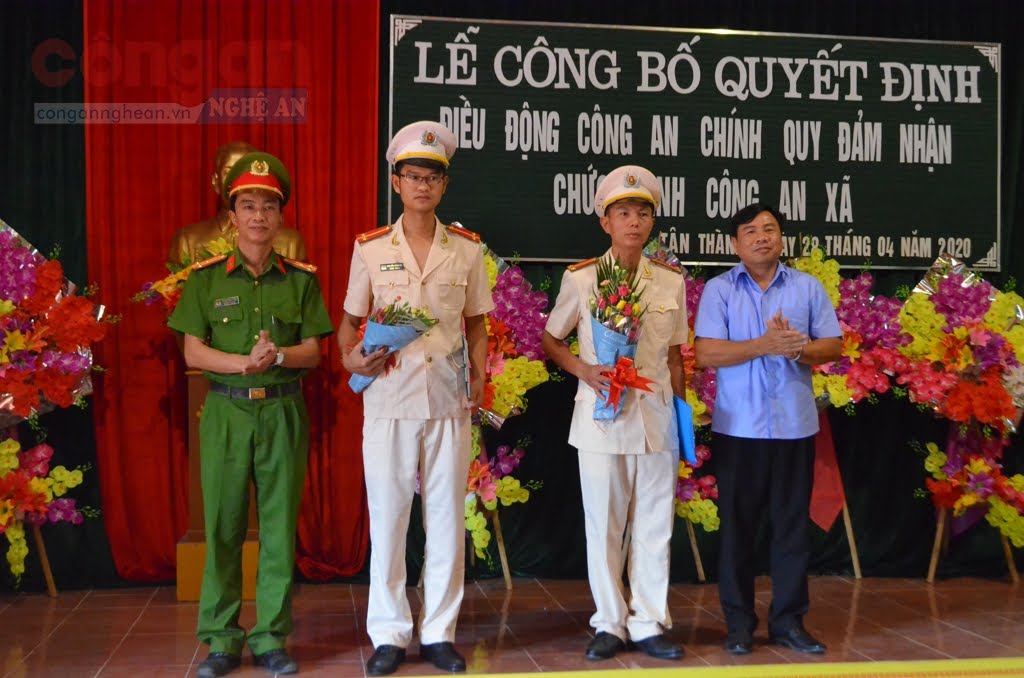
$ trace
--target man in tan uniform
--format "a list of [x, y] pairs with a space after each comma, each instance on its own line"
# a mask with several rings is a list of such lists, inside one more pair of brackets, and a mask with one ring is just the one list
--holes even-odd
[[[419, 622], [421, 657], [444, 671], [465, 671], [466, 663], [453, 644], [464, 579], [464, 501], [470, 457], [470, 412], [482, 401], [487, 345], [485, 314], [493, 309], [479, 236], [459, 227], [443, 225], [434, 213], [448, 185], [447, 166], [457, 144], [451, 132], [438, 123], [425, 121], [408, 125], [396, 134], [386, 153], [392, 167], [391, 186], [401, 199], [405, 210], [395, 223], [360, 235], [356, 241], [339, 337], [344, 367], [352, 373], [378, 377], [364, 392], [363, 460], [370, 518], [371, 554], [367, 631], [376, 649], [366, 665], [369, 675], [392, 674], [403, 660], [412, 637], [413, 623], [406, 592], [405, 544], [411, 504], [419, 471], [426, 537], [423, 606]], [[397, 364], [384, 372], [384, 349], [364, 356], [358, 332], [365, 316], [396, 301], [425, 309], [439, 323], [397, 353]], [[463, 370], [458, 367], [463, 351], [463, 322], [472, 378], [468, 394]]]
[[[167, 258], [168, 263], [176, 270], [182, 266], [198, 262], [211, 254], [204, 251], [208, 243], [223, 237], [231, 247], [237, 243], [237, 230], [230, 220], [230, 206], [225, 184], [225, 179], [239, 158], [258, 149], [245, 142], [233, 141], [222, 146], [217, 150], [214, 160], [215, 169], [210, 181], [212, 190], [220, 197], [220, 205], [217, 216], [185, 226], [177, 231], [172, 238]], [[282, 256], [301, 261], [306, 261], [306, 248], [302, 237], [297, 230], [282, 225], [273, 242], [273, 249]]]
[[[640, 375], [652, 381], [650, 393], [630, 388], [621, 411], [613, 421], [595, 421], [593, 415], [599, 392], [609, 390], [609, 367], [597, 363], [589, 306], [597, 285], [597, 258], [572, 265], [564, 275], [556, 302], [547, 322], [542, 346], [559, 367], [580, 379], [568, 441], [578, 449], [587, 542], [588, 575], [597, 610], [590, 620], [596, 632], [585, 653], [588, 660], [608, 659], [626, 648], [627, 638], [650, 656], [676, 660], [684, 654], [682, 648], [665, 638], [663, 631], [671, 626], [667, 601], [671, 534], [674, 520], [674, 496], [678, 459], [678, 441], [672, 394], [684, 397], [685, 386], [680, 346], [686, 342], [688, 329], [682, 271], [641, 256], [650, 233], [661, 194], [654, 174], [639, 166], [622, 166], [602, 179], [595, 194], [595, 206], [603, 230], [610, 235], [611, 247], [604, 255], [614, 257], [620, 265], [637, 271], [644, 291], [640, 302], [647, 307], [642, 319], [634, 365]], [[631, 594], [628, 606], [623, 593], [621, 548], [627, 524], [632, 532], [628, 559]], [[574, 356], [562, 340], [575, 329], [579, 340], [579, 357]]]

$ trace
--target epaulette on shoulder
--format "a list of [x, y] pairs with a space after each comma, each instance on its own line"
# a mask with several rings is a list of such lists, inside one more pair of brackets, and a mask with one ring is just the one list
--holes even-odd
[[358, 243], [363, 244], [388, 234], [392, 230], [392, 226], [387, 225], [358, 235], [356, 239]]
[[599, 257], [595, 257], [582, 261], [578, 262], [568, 267], [568, 271], [574, 272], [581, 269], [594, 264], [599, 261]]
[[446, 227], [449, 232], [459, 235], [476, 243], [481, 243], [481, 238], [478, 234], [455, 224], [451, 224]]
[[682, 274], [682, 269], [666, 262], [655, 259], [651, 259], [651, 263], [671, 271], [678, 274]]
[[192, 270], [199, 270], [210, 266], [225, 260], [228, 258], [228, 254], [219, 254], [201, 261], [196, 262], [191, 265]]
[[318, 267], [313, 264], [285, 257], [282, 257], [283, 261], [287, 264], [295, 268], [311, 273], [316, 273]]

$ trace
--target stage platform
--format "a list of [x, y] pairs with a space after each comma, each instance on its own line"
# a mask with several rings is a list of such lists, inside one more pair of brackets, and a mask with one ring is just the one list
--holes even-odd
[[[674, 626], [669, 635], [684, 644], [687, 656], [680, 662], [656, 660], [634, 651], [604, 662], [587, 662], [582, 654], [592, 634], [587, 623], [593, 607], [586, 581], [515, 579], [513, 591], [506, 591], [502, 580], [469, 581], [455, 642], [467, 658], [470, 674], [513, 674], [594, 671], [636, 675], [636, 669], [650, 669], [650, 675], [698, 675], [719, 678], [746, 676], [1024, 676], [1024, 588], [1000, 580], [952, 579], [929, 585], [919, 579], [855, 579], [843, 577], [813, 577], [810, 584], [812, 604], [805, 625], [830, 648], [824, 657], [811, 657], [768, 645], [763, 620], [751, 655], [735, 659], [723, 650], [724, 628], [715, 585], [679, 584], [671, 586], [669, 603]], [[145, 675], [150, 678], [191, 676], [207, 650], [195, 640], [196, 603], [176, 603], [174, 586], [108, 590], [62, 591], [55, 600], [42, 594], [0, 595], [0, 675], [15, 677], [100, 677]], [[365, 584], [297, 585], [295, 600], [295, 630], [289, 644], [303, 676], [343, 678], [364, 675], [364, 663], [373, 650], [364, 628], [368, 588]], [[398, 676], [443, 675], [419, 658], [415, 641]], [[759, 578], [758, 611], [764, 620], [770, 596], [770, 580]], [[247, 658], [234, 676], [267, 676]], [[411, 586], [408, 590], [414, 614], [419, 611], [422, 592]], [[253, 622], [253, 603], [243, 603], [242, 626]]]

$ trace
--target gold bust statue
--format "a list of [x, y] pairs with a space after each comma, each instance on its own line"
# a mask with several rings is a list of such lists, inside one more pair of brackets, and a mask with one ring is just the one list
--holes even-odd
[[[237, 241], [237, 231], [230, 221], [229, 214], [229, 203], [225, 196], [224, 182], [230, 169], [241, 156], [259, 149], [245, 142], [236, 141], [225, 144], [218, 149], [214, 161], [215, 170], [211, 178], [211, 188], [219, 196], [220, 206], [216, 216], [181, 228], [173, 235], [168, 255], [168, 263], [177, 268], [187, 262], [194, 263], [205, 255], [203, 251], [207, 244], [219, 238], [223, 238], [233, 247]], [[302, 261], [306, 260], [306, 248], [301, 234], [293, 228], [283, 227], [274, 241], [274, 249], [283, 256]]]

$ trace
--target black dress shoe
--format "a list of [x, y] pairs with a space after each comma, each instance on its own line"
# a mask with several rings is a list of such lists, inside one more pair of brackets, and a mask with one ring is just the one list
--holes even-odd
[[644, 639], [633, 641], [634, 645], [651, 657], [662, 659], [677, 659], [682, 658], [684, 653], [683, 649], [680, 645], [673, 643], [666, 638], [664, 634], [659, 634]]
[[827, 647], [812, 636], [801, 626], [796, 626], [780, 634], [772, 634], [769, 640], [770, 642], [799, 652], [811, 654], [824, 654]]
[[454, 646], [451, 642], [440, 642], [426, 645], [421, 644], [420, 653], [422, 659], [431, 662], [434, 666], [443, 671], [453, 672], [462, 672], [466, 670], [466, 663], [464, 657], [457, 652]]
[[240, 657], [229, 653], [219, 652], [209, 654], [205, 660], [197, 667], [197, 676], [200, 678], [218, 678], [227, 674], [240, 667], [241, 663]]
[[406, 657], [406, 653], [405, 649], [394, 645], [383, 644], [376, 648], [373, 654], [367, 662], [367, 674], [377, 676], [387, 675], [395, 672], [401, 663], [405, 661]]
[[753, 645], [751, 637], [747, 635], [733, 634], [728, 634], [725, 643], [725, 648], [728, 653], [734, 656], [746, 655], [751, 653], [753, 649]]
[[275, 675], [289, 675], [298, 673], [298, 665], [288, 654], [286, 650], [282, 649], [274, 649], [258, 655], [254, 655], [254, 665], [262, 668]]
[[594, 637], [586, 649], [585, 655], [588, 660], [605, 660], [613, 658], [617, 653], [625, 650], [625, 645], [624, 641], [615, 635], [607, 632], [599, 632]]

